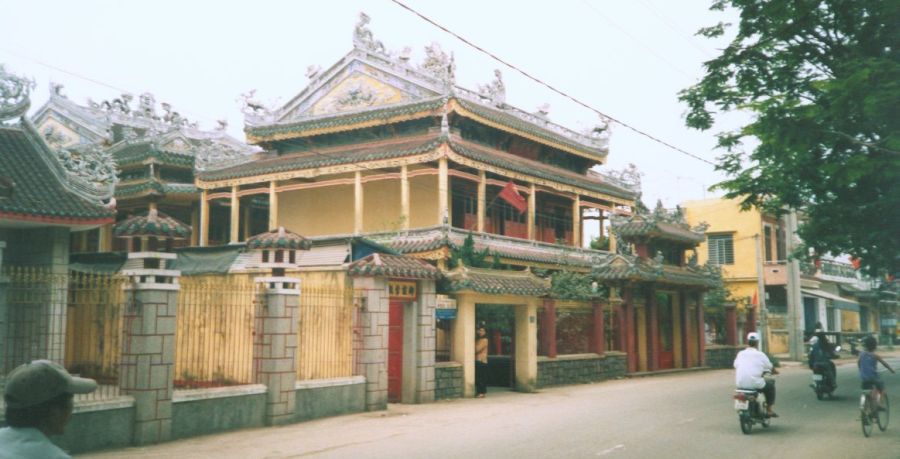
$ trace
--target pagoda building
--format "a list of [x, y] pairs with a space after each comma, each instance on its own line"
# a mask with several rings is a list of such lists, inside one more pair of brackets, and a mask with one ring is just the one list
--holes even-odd
[[[169, 103], [158, 104], [151, 93], [141, 94], [136, 101], [131, 94], [98, 103], [88, 100], [87, 105], [78, 104], [66, 97], [60, 84], [51, 84], [49, 100], [33, 116], [34, 123], [49, 145], [60, 151], [73, 163], [78, 163], [83, 152], [94, 152], [108, 156], [117, 169], [117, 181], [114, 194], [118, 208], [117, 222], [157, 209], [183, 222], [189, 222], [196, 228], [199, 216], [199, 192], [193, 184], [196, 171], [246, 160], [255, 150], [225, 133], [226, 123], [221, 120], [217, 129], [203, 130], [172, 109]], [[72, 241], [73, 251], [96, 251], [125, 250], [125, 241], [113, 238], [111, 224], [94, 231], [79, 233]], [[228, 218], [228, 210], [213, 208], [213, 219]], [[246, 235], [258, 233], [266, 229], [247, 224], [244, 230]], [[252, 221], [252, 207], [246, 207], [244, 221]], [[176, 246], [189, 245], [193, 240], [178, 240]]]

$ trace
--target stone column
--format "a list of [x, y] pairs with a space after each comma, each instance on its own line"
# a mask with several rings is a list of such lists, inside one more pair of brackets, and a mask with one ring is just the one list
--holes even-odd
[[593, 351], [602, 356], [605, 352], [605, 338], [604, 321], [605, 319], [603, 309], [604, 305], [599, 302], [593, 302], [593, 339], [594, 347]]
[[515, 365], [516, 389], [521, 392], [534, 392], [537, 379], [537, 347], [536, 320], [537, 306], [539, 299], [533, 298], [525, 305], [516, 305], [515, 310]]
[[177, 278], [180, 272], [161, 269], [137, 269], [122, 272], [133, 279], [126, 287], [127, 305], [124, 320], [125, 326], [119, 380], [120, 392], [135, 397], [135, 412], [133, 441], [135, 445], [144, 445], [171, 440], [173, 380], [178, 289]]
[[239, 242], [240, 236], [240, 199], [237, 194], [238, 192], [238, 186], [232, 186], [230, 202], [230, 237], [229, 242], [233, 244]]
[[479, 173], [479, 179], [477, 191], [477, 222], [476, 231], [480, 232], [484, 232], [485, 228], [486, 202], [486, 172], [482, 169]]
[[648, 367], [648, 371], [655, 371], [659, 369], [659, 329], [658, 310], [659, 306], [657, 302], [655, 289], [651, 286], [647, 305], [647, 331], [649, 335], [647, 341], [648, 349], [647, 353]]
[[256, 310], [256, 323], [253, 346], [254, 378], [256, 383], [263, 384], [267, 386], [266, 425], [279, 425], [291, 422], [295, 419], [296, 382], [297, 378], [296, 359], [298, 333], [299, 303], [299, 279], [280, 277], [259, 277], [255, 281], [264, 285]]
[[387, 363], [388, 355], [389, 295], [386, 278], [360, 277], [353, 280], [359, 299], [362, 303], [360, 309], [360, 324], [362, 336], [362, 343], [359, 356], [360, 369], [366, 380], [366, 411], [383, 410], [387, 408], [388, 390]]
[[[731, 303], [725, 305], [725, 317], [726, 339], [726, 345], [734, 346], [738, 344], [737, 336], [737, 328], [736, 305]], [[703, 331], [702, 324], [701, 322], [699, 331]], [[698, 307], [702, 312], [702, 307], [698, 306]]]
[[272, 180], [269, 184], [269, 192], [268, 196], [269, 204], [268, 227], [270, 231], [278, 228], [278, 196], [276, 188], [276, 182]]
[[410, 185], [408, 175], [408, 166], [404, 164], [401, 167], [401, 206], [400, 204], [401, 212], [401, 229], [408, 230], [410, 226]]
[[556, 313], [555, 300], [546, 297], [543, 301], [544, 312], [543, 317], [542, 340], [543, 353], [550, 358], [556, 358], [557, 354], [556, 331]]
[[436, 289], [434, 280], [419, 280], [419, 299], [416, 314], [416, 326], [418, 327], [416, 352], [417, 370], [416, 392], [415, 401], [419, 403], [433, 402], [435, 398], [435, 350], [436, 346], [435, 325]]
[[451, 347], [451, 359], [461, 364], [463, 369], [463, 397], [473, 397], [475, 393], [475, 325], [475, 303], [470, 296], [462, 294], [457, 296], [457, 317], [451, 325], [452, 340]]

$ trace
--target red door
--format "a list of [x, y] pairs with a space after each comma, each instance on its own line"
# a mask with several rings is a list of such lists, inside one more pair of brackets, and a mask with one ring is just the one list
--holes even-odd
[[661, 301], [658, 304], [658, 347], [657, 351], [659, 356], [658, 365], [658, 369], [669, 369], [674, 368], [673, 321], [673, 312], [670, 297], [667, 296], [665, 302]]
[[389, 309], [388, 364], [388, 402], [401, 402], [402, 384], [403, 352], [403, 314], [404, 304], [398, 301], [391, 301]]

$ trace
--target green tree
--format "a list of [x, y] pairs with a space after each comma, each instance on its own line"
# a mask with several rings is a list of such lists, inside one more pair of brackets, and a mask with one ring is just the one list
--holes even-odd
[[725, 330], [725, 308], [726, 304], [735, 302], [724, 280], [720, 267], [708, 264], [704, 266], [714, 280], [714, 285], [705, 294], [703, 299], [704, 313], [705, 320], [714, 329], [718, 344], [724, 344]]
[[[798, 235], [817, 253], [846, 253], [859, 257], [868, 273], [897, 272], [900, 252], [900, 113], [900, 1], [806, 0], [715, 0], [711, 10], [737, 9], [741, 14], [735, 37], [719, 56], [705, 63], [706, 74], [700, 82], [680, 92], [680, 99], [689, 106], [685, 124], [701, 130], [711, 129], [719, 112], [750, 111], [753, 120], [736, 130], [718, 133], [718, 147], [724, 151], [716, 168], [725, 172], [729, 178], [716, 186], [730, 198], [740, 198], [744, 209], [756, 206], [776, 214], [786, 206], [805, 213]], [[699, 34], [709, 37], [724, 35], [729, 23], [701, 29]]]
[[476, 249], [472, 233], [469, 233], [461, 246], [450, 248], [449, 266], [452, 268], [458, 267], [461, 261], [463, 265], [476, 268], [483, 268], [502, 269], [502, 265], [500, 261], [499, 256], [495, 253], [492, 254], [488, 248], [481, 250]]

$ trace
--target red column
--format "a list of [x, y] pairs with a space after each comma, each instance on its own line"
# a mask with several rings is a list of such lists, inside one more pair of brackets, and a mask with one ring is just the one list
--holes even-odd
[[758, 331], [756, 329], [757, 318], [756, 309], [755, 305], [750, 304], [748, 309], [747, 318], [746, 333]]
[[634, 308], [632, 298], [632, 293], [630, 289], [626, 289], [623, 296], [624, 304], [624, 338], [625, 344], [624, 349], [627, 354], [628, 372], [633, 372], [637, 371], [637, 362], [636, 341], [634, 319]]
[[737, 345], [737, 324], [736, 309], [734, 305], [726, 305], [725, 308], [726, 344], [732, 346]]
[[647, 355], [648, 363], [647, 367], [649, 371], [654, 371], [658, 370], [659, 364], [658, 360], [659, 341], [658, 307], [655, 289], [651, 286], [647, 303], [647, 329], [648, 337], [647, 341], [648, 349]]
[[542, 333], [542, 344], [546, 355], [551, 358], [557, 358], [556, 327], [556, 317], [555, 300], [548, 298], [543, 300], [544, 311]]
[[680, 346], [680, 351], [682, 355], [682, 368], [688, 368], [692, 366], [689, 358], [689, 347], [690, 339], [688, 335], [690, 330], [689, 321], [691, 319], [688, 315], [687, 300], [686, 296], [687, 292], [682, 291], [679, 296], [678, 311], [681, 341]]
[[598, 302], [593, 302], [593, 334], [594, 352], [601, 355], [605, 353], [604, 319], [603, 304]]
[[699, 293], [697, 294], [698, 322], [698, 341], [699, 345], [698, 360], [698, 366], [705, 366], [705, 324], [703, 302], [703, 295]]

